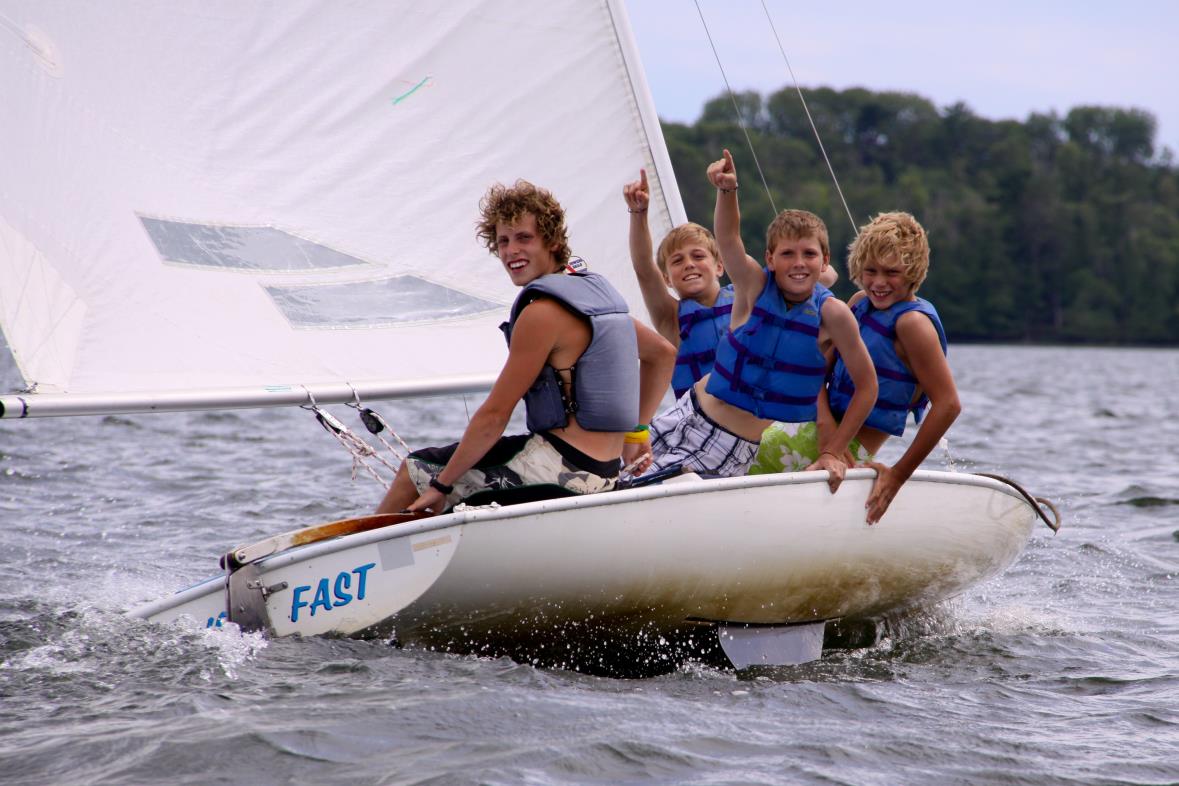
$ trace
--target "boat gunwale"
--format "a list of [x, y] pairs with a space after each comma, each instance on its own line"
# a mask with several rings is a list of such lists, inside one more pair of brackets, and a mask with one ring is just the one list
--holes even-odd
[[[666, 482], [652, 486], [509, 505], [472, 507], [413, 522], [398, 524], [295, 547], [264, 557], [255, 563], [263, 570], [280, 568], [305, 559], [325, 556], [344, 550], [402, 537], [409, 537], [470, 524], [482, 524], [543, 513], [557, 513], [567, 510], [608, 506], [645, 500], [760, 487], [827, 483], [827, 471], [799, 472]], [[928, 470], [917, 470], [907, 483], [924, 482], [974, 486], [1004, 493], [1026, 505], [1027, 501], [1012, 487], [997, 480], [969, 473]], [[204, 595], [211, 589], [223, 588], [225, 578], [223, 574], [205, 579], [158, 600], [133, 609], [133, 615], [146, 617]], [[875, 469], [859, 468], [847, 471], [845, 482], [875, 479]]]
[[[413, 522], [402, 523], [293, 548], [264, 557], [257, 564], [281, 568], [294, 556], [317, 556], [329, 554], [342, 549], [387, 540], [392, 532], [397, 537], [421, 534], [460, 525], [485, 523], [540, 513], [555, 513], [573, 509], [600, 507], [659, 498], [780, 485], [796, 485], [827, 482], [827, 471], [815, 471], [675, 481], [638, 488], [550, 499], [509, 505], [472, 507]], [[996, 480], [971, 474], [918, 470], [906, 482], [922, 481], [983, 487], [1003, 492], [1025, 504], [1026, 500], [1013, 488]], [[876, 470], [864, 468], [848, 470], [844, 481], [875, 479]]]

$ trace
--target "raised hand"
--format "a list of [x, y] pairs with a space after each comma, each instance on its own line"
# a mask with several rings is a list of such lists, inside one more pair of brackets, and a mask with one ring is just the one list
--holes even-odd
[[710, 183], [719, 190], [732, 191], [737, 188], [737, 177], [733, 160], [729, 150], [724, 148], [722, 159], [714, 162], [707, 167], [707, 176]]
[[650, 198], [650, 192], [645, 169], [640, 169], [640, 180], [625, 184], [623, 192], [625, 201], [631, 213], [645, 213], [648, 209]]

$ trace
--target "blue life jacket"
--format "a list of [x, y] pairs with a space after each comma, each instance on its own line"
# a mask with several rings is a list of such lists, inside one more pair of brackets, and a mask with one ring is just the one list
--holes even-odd
[[523, 288], [512, 307], [509, 321], [500, 326], [510, 345], [512, 330], [523, 309], [538, 296], [549, 296], [588, 321], [592, 332], [591, 343], [569, 371], [572, 383], [568, 392], [554, 367], [546, 364], [524, 398], [528, 429], [533, 432], [565, 427], [571, 414], [586, 430], [622, 432], [633, 428], [639, 418], [639, 365], [636, 333], [625, 300], [602, 275], [594, 273], [557, 274], [537, 278]]
[[766, 270], [766, 282], [747, 321], [734, 331], [730, 329], [718, 345], [713, 371], [706, 386], [707, 392], [760, 418], [789, 422], [807, 422], [816, 419], [816, 400], [826, 378], [826, 360], [818, 345], [822, 305], [832, 294], [826, 287], [817, 284], [811, 297], [802, 303], [789, 305], [778, 288], [772, 271]]
[[[948, 350], [947, 340], [942, 323], [933, 305], [922, 298], [899, 302], [882, 311], [872, 308], [869, 299], [865, 297], [853, 306], [852, 310], [860, 326], [860, 333], [875, 367], [878, 380], [878, 398], [864, 425], [895, 436], [903, 435], [908, 412], [913, 412], [915, 422], [919, 424], [929, 401], [923, 393], [916, 401], [912, 400], [919, 384], [908, 367], [902, 362], [896, 351], [896, 323], [900, 316], [911, 311], [917, 311], [928, 316], [936, 328], [943, 352]], [[840, 357], [836, 362], [828, 393], [831, 410], [839, 418], [845, 413], [855, 389], [852, 379]]]
[[712, 370], [718, 344], [728, 331], [733, 299], [733, 286], [731, 284], [721, 288], [713, 306], [706, 307], [691, 299], [681, 299], [678, 308], [679, 337], [680, 341], [672, 383], [674, 393], [677, 400], [689, 388]]

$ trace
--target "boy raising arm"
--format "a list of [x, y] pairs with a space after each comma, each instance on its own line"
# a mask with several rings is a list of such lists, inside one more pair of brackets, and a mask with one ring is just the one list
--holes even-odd
[[[811, 218], [818, 225], [809, 235], [788, 231], [767, 243], [766, 272], [745, 253], [740, 233], [740, 213], [737, 195], [738, 181], [731, 153], [726, 148], [721, 159], [708, 166], [708, 178], [717, 190], [714, 225], [723, 260], [730, 262], [729, 273], [736, 290], [732, 320], [734, 332], [752, 316], [767, 285], [767, 278], [772, 278], [789, 309], [806, 300], [816, 287], [807, 270], [818, 263], [820, 270], [829, 267], [830, 255], [822, 220], [805, 211], [783, 211], [774, 222], [792, 218], [804, 224]], [[857, 382], [856, 395], [850, 400], [843, 420], [833, 432], [820, 439], [818, 459], [806, 469], [827, 469], [831, 474], [831, 486], [833, 493], [842, 481], [847, 468], [844, 458], [850, 443], [875, 402], [877, 381], [867, 350], [859, 335], [858, 326], [847, 305], [827, 292], [820, 305], [820, 327], [817, 341], [819, 351], [825, 356], [832, 350], [847, 356], [849, 373]], [[773, 418], [785, 422], [804, 422], [817, 417], [817, 406], [808, 406], [810, 417], [801, 417], [787, 409], [785, 414], [794, 416]], [[722, 385], [709, 385], [719, 391]]]
[[[672, 229], [660, 244], [656, 257], [652, 257], [652, 240], [648, 223], [649, 189], [645, 171], [640, 169], [640, 179], [624, 186], [624, 196], [630, 215], [629, 245], [632, 263], [647, 310], [655, 330], [677, 349], [676, 367], [671, 383], [677, 400], [697, 381], [711, 370], [715, 355], [716, 344], [728, 329], [733, 293], [732, 285], [721, 287], [720, 278], [724, 272], [716, 242], [709, 230], [695, 223], [683, 224]], [[669, 286], [676, 292], [674, 296], [667, 291]]]

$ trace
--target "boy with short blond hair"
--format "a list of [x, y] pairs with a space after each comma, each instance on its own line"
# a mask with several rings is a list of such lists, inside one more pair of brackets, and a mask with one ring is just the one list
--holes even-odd
[[[720, 255], [719, 248], [711, 231], [695, 222], [688, 222], [675, 227], [667, 233], [656, 251], [656, 265], [664, 277], [668, 277], [668, 260], [673, 253], [684, 247], [699, 246], [711, 255], [714, 260], [719, 264]], [[640, 219], [641, 224], [646, 224], [645, 220]], [[641, 216], [642, 212], [635, 214]]]
[[[728, 327], [733, 292], [732, 285], [722, 286], [720, 280], [724, 273], [716, 240], [708, 229], [695, 223], [688, 223], [673, 228], [660, 243], [656, 256], [652, 258], [652, 240], [647, 219], [649, 191], [645, 170], [640, 170], [640, 179], [624, 186], [624, 196], [630, 215], [629, 239], [632, 262], [644, 301], [655, 330], [677, 348], [676, 364], [671, 386], [677, 399], [712, 368], [717, 343]], [[667, 290], [670, 286], [675, 292], [674, 296]]]
[[830, 264], [826, 227], [820, 218], [805, 211], [787, 210], [778, 215], [767, 233], [766, 270], [747, 255], [741, 240], [736, 171], [729, 151], [725, 150], [723, 159], [708, 166], [708, 178], [718, 190], [714, 222], [718, 246], [735, 288], [729, 330], [718, 346], [713, 371], [701, 379], [668, 411], [651, 423], [654, 470], [679, 464], [690, 471], [727, 476], [744, 474], [756, 455], [762, 432], [774, 421], [811, 421], [817, 417], [817, 402], [827, 374], [827, 349], [839, 350], [857, 387], [842, 423], [831, 434], [811, 468], [829, 470], [831, 491], [835, 492], [846, 470], [843, 454], [875, 401], [876, 381], [868, 354], [848, 306], [837, 299], [819, 281]]

